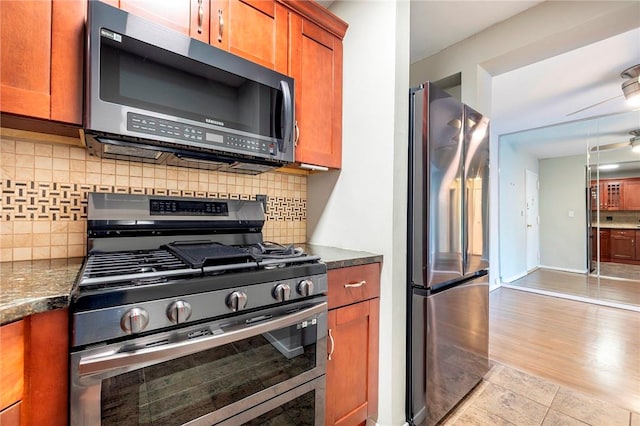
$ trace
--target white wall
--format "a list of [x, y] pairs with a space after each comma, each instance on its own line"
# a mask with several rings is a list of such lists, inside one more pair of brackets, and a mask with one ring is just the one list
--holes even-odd
[[[540, 239], [541, 266], [556, 268], [577, 272], [586, 272], [587, 266], [587, 203], [586, 180], [586, 155], [573, 156], [539, 160], [539, 177], [540, 187], [539, 191]], [[573, 218], [569, 215], [573, 211]]]
[[376, 420], [379, 425], [402, 425], [405, 421], [405, 333], [406, 297], [405, 288], [406, 218], [409, 61], [409, 1], [370, 1], [364, 2], [338, 1], [331, 6], [331, 11], [350, 24], [344, 40], [343, 129], [342, 171], [310, 175], [308, 179], [308, 240], [313, 243], [380, 253], [384, 258], [381, 280], [380, 321], [379, 415]]
[[526, 188], [525, 181], [526, 169], [539, 175], [538, 160], [510, 143], [501, 141], [499, 155], [499, 191], [500, 234], [493, 233], [490, 235], [499, 235], [500, 277], [502, 282], [509, 282], [518, 277], [522, 276], [527, 273], [526, 242], [526, 202], [525, 198]]

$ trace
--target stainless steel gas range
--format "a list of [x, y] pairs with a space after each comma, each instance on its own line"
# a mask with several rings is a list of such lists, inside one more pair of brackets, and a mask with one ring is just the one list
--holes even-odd
[[71, 399], [70, 416], [72, 425], [180, 425], [247, 424], [324, 425], [324, 398], [326, 359], [327, 278], [325, 263], [295, 247], [264, 242], [261, 230], [265, 220], [262, 204], [258, 201], [182, 198], [121, 194], [91, 193], [88, 200], [88, 254], [73, 292], [71, 307]]

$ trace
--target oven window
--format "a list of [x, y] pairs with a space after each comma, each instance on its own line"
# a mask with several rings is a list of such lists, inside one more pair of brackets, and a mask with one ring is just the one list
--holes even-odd
[[316, 366], [316, 325], [309, 324], [306, 328], [298, 324], [212, 349], [140, 369], [103, 380], [101, 390], [101, 416], [103, 425], [124, 425], [128, 424], [147, 425], [172, 425], [184, 423], [212, 412], [312, 369]]
[[258, 417], [248, 422], [244, 423], [244, 426], [313, 426], [315, 423], [315, 391], [310, 391]]

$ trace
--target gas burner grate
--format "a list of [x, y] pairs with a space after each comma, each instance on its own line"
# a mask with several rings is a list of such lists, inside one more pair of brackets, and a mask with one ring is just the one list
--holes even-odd
[[298, 257], [307, 256], [302, 249], [294, 247], [293, 245], [284, 245], [277, 243], [265, 241], [266, 242], [258, 243], [253, 245], [242, 247], [242, 249], [249, 253], [257, 259], [259, 260], [268, 259], [281, 259], [285, 260]]
[[156, 272], [174, 270], [188, 268], [188, 265], [171, 253], [165, 250], [152, 250], [148, 251], [117, 252], [105, 253], [94, 253], [88, 257], [86, 266], [83, 274], [83, 278], [90, 278], [109, 277], [133, 274], [146, 274]]

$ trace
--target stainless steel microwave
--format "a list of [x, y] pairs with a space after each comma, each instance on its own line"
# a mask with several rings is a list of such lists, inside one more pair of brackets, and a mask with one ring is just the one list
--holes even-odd
[[164, 27], [98, 1], [89, 1], [87, 24], [87, 44], [83, 138], [91, 154], [105, 158], [122, 159], [254, 174], [294, 162], [294, 79]]

